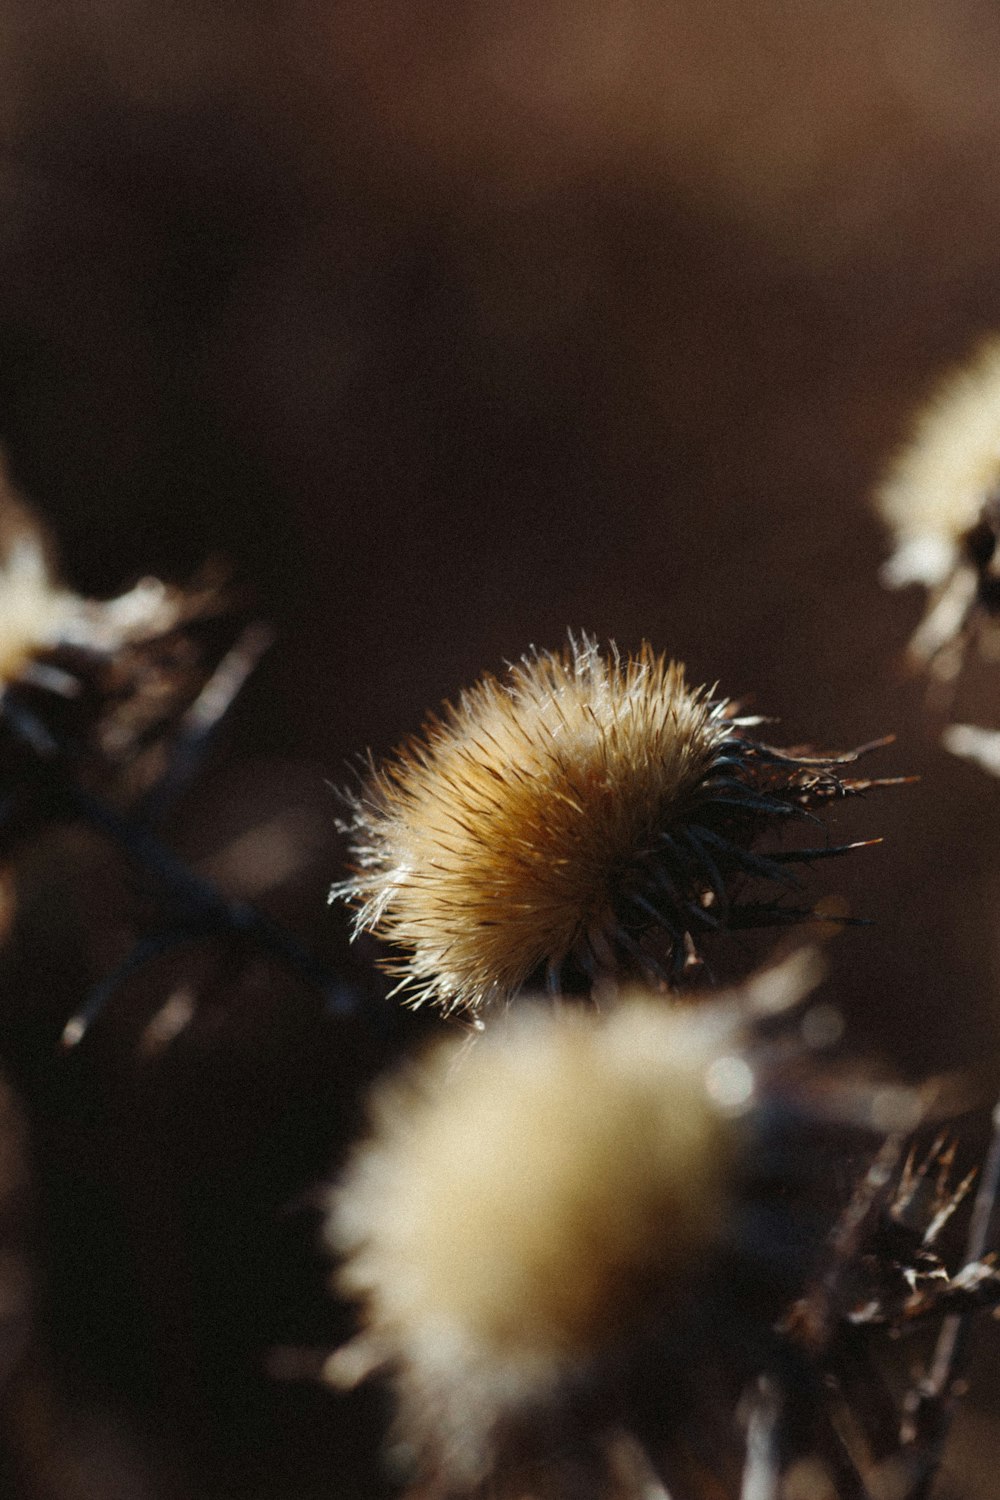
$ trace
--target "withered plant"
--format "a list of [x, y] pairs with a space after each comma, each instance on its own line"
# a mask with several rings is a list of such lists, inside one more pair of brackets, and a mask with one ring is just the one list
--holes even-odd
[[[968, 1160], [954, 1120], [978, 1103], [971, 1079], [945, 1076], [915, 1086], [865, 1061], [847, 1035], [847, 1006], [817, 993], [823, 969], [816, 945], [831, 913], [801, 896], [807, 867], [879, 841], [834, 842], [826, 830], [830, 805], [909, 780], [857, 774], [857, 761], [889, 740], [838, 753], [772, 745], [767, 720], [686, 679], [684, 668], [645, 643], [631, 656], [572, 635], [562, 651], [536, 652], [466, 691], [348, 794], [349, 871], [332, 888], [412, 1009], [426, 1002], [436, 1039], [375, 1086], [343, 1169], [321, 1202], [334, 1291], [356, 1322], [352, 1337], [273, 1349], [271, 1375], [316, 1377], [341, 1400], [370, 1379], [382, 1382], [392, 1408], [387, 1439], [395, 1489], [431, 1500], [929, 1500], [965, 1371], [973, 1317], [1000, 1304], [994, 1220], [1000, 1173], [1000, 1123], [981, 1167]], [[283, 926], [176, 856], [158, 824], [199, 770], [207, 745], [271, 638], [212, 572], [186, 589], [148, 580], [109, 602], [86, 601], [59, 584], [41, 533], [12, 500], [0, 579], [0, 826], [7, 855], [54, 827], [77, 824], [114, 845], [146, 887], [145, 918], [61, 1028], [63, 1062], [160, 959], [203, 937], [237, 945], [308, 987], [327, 1011], [360, 1015], [374, 1038], [394, 1007], [358, 991]], [[918, 448], [899, 459], [881, 500], [900, 541], [888, 581], [923, 580], [939, 592], [914, 647], [940, 675], [994, 610], [996, 348], [991, 345], [923, 420]], [[732, 933], [814, 924], [813, 940], [733, 982], [714, 987], [711, 963]], [[167, 1055], [198, 1009], [197, 986], [181, 985], [139, 1028], [138, 1056]], [[916, 1327], [937, 1335], [928, 1370], [900, 1392], [891, 1348]], [[936, 522], [928, 495], [952, 486]]]
[[[776, 749], [755, 737], [762, 721], [685, 684], [683, 670], [646, 647], [633, 659], [571, 639], [567, 652], [527, 656], [502, 682], [488, 676], [367, 777], [350, 804], [354, 874], [333, 890], [356, 906], [356, 929], [388, 941], [387, 967], [405, 996], [473, 1016], [485, 1038], [458, 1042], [374, 1095], [374, 1129], [331, 1198], [328, 1236], [343, 1258], [336, 1285], [360, 1301], [361, 1334], [326, 1364], [327, 1378], [346, 1386], [384, 1369], [399, 1399], [398, 1446], [411, 1455], [414, 1494], [638, 1496], [919, 1500], [934, 1480], [969, 1314], [1000, 1299], [986, 1240], [996, 1186], [992, 1153], [979, 1191], [964, 1259], [942, 1259], [938, 1240], [969, 1192], [975, 1171], [952, 1184], [953, 1147], [927, 1145], [919, 1164], [906, 1138], [967, 1103], [969, 1090], [941, 1080], [922, 1091], [898, 1087], [861, 1066], [822, 1057], [844, 1025], [836, 1008], [805, 1005], [811, 981], [784, 989], [766, 974], [732, 995], [686, 988], [703, 946], [733, 927], [807, 921], [812, 910], [745, 895], [748, 884], [797, 885], [792, 868], [858, 845], [782, 845], [778, 836], [834, 799], [890, 784], [845, 773], [857, 756]], [[938, 1364], [920, 1387], [901, 1399], [886, 1384], [885, 1353], [898, 1333], [929, 1319], [943, 1320]], [[828, 1174], [838, 1156], [847, 1166], [840, 1202]], [[600, 1013], [559, 1008], [588, 994]]]
[[537, 652], [510, 668], [505, 680], [487, 676], [370, 774], [349, 803], [354, 874], [332, 891], [356, 907], [355, 932], [372, 931], [395, 950], [384, 964], [414, 1005], [431, 1000], [447, 1011], [479, 1012], [528, 986], [579, 993], [627, 975], [672, 988], [701, 963], [701, 950], [710, 933], [799, 923], [814, 913], [765, 892], [801, 889], [796, 868], [863, 847], [810, 840], [810, 847], [782, 840], [788, 824], [823, 826], [816, 813], [833, 801], [899, 781], [856, 777], [848, 768], [883, 741], [845, 753], [819, 753], [806, 748], [778, 749], [756, 736], [765, 720], [742, 715], [732, 702], [687, 685], [683, 666], [655, 653], [648, 643], [627, 659], [584, 636], [559, 653]]

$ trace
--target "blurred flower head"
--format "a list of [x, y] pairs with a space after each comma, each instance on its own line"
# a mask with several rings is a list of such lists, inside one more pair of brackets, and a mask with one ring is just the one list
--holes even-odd
[[919, 582], [931, 592], [927, 613], [911, 642], [911, 655], [918, 664], [931, 664], [938, 675], [953, 675], [960, 665], [963, 646], [970, 632], [1000, 613], [1000, 432], [1000, 338], [986, 341], [967, 364], [948, 374], [916, 417], [909, 441], [899, 450], [877, 490], [877, 503], [894, 536], [895, 550], [881, 571], [883, 582], [892, 588]]
[[30, 512], [0, 481], [0, 700], [5, 728], [35, 753], [93, 755], [94, 768], [119, 768], [137, 751], [142, 749], [196, 696], [213, 665], [195, 637], [195, 629], [227, 612], [220, 579], [209, 571], [191, 587], [180, 588], [146, 576], [121, 595], [104, 601], [84, 598], [59, 581], [47, 537]]
[[434, 1448], [445, 1467], [470, 1476], [486, 1461], [493, 1437], [508, 1416], [558, 1403], [562, 1390], [690, 1293], [709, 1245], [722, 1229], [731, 1128], [705, 1086], [715, 1039], [711, 1026], [636, 998], [603, 1019], [579, 1009], [552, 1014], [532, 1007], [470, 1048], [459, 1039], [441, 1044], [422, 1063], [380, 1087], [373, 1098], [374, 1133], [359, 1149], [331, 1201], [328, 1239], [345, 1256], [338, 1277], [339, 1290], [362, 1301], [363, 1334], [338, 1355], [335, 1376], [343, 1381], [382, 1363], [394, 1368], [404, 1432], [417, 1449]]
[[355, 931], [373, 931], [396, 949], [385, 965], [415, 1002], [431, 999], [447, 1009], [478, 1009], [532, 984], [554, 991], [588, 989], [603, 976], [632, 972], [645, 981], [671, 985], [698, 962], [699, 943], [712, 929], [778, 924], [812, 915], [774, 900], [740, 900], [747, 879], [788, 888], [799, 884], [789, 867], [851, 846], [758, 851], [757, 841], [832, 800], [883, 783], [849, 778], [842, 769], [860, 753], [820, 755], [770, 748], [747, 733], [763, 721], [739, 716], [730, 702], [686, 683], [684, 669], [644, 644], [636, 655], [622, 658], [613, 644], [605, 654], [585, 636], [558, 653], [535, 653], [510, 668], [503, 681], [487, 675], [371, 774], [353, 803], [349, 825], [355, 873], [332, 890], [356, 906]]
[[[336, 1287], [359, 1304], [360, 1332], [328, 1360], [326, 1378], [344, 1387], [385, 1369], [396, 1395], [399, 1439], [426, 1475], [438, 1475], [442, 1493], [463, 1493], [506, 1464], [565, 1450], [621, 1421], [621, 1411], [646, 1407], [654, 1448], [704, 1395], [704, 1371], [719, 1359], [734, 1370], [733, 1392], [772, 1348], [776, 1315], [815, 1267], [838, 1205], [830, 1200], [829, 1159], [816, 1150], [816, 1122], [875, 1131], [913, 1127], [920, 1110], [908, 1090], [868, 1089], [855, 1078], [820, 1076], [805, 1054], [802, 1002], [819, 976], [808, 950], [697, 1007], [665, 1008], [647, 993], [628, 992], [603, 1016], [584, 1008], [517, 1007], [479, 1038], [450, 1038], [376, 1088], [371, 1101], [372, 1126], [328, 1200], [327, 1240], [340, 1259]], [[806, 1231], [799, 1188], [813, 1174], [827, 1218]], [[634, 1384], [652, 1369], [658, 1397], [636, 1403]]]

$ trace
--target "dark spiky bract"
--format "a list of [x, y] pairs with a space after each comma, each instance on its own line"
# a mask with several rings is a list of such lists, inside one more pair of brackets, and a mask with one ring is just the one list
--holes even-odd
[[561, 653], [536, 652], [510, 668], [504, 680], [487, 675], [376, 770], [352, 802], [353, 875], [332, 891], [356, 906], [356, 931], [373, 931], [396, 949], [386, 964], [415, 1003], [431, 999], [447, 1009], [479, 1009], [532, 983], [584, 991], [606, 974], [634, 973], [649, 981], [673, 984], [696, 963], [700, 941], [712, 929], [786, 923], [812, 914], [772, 899], [747, 903], [738, 897], [748, 877], [791, 888], [798, 884], [789, 867], [840, 848], [757, 851], [761, 836], [837, 798], [876, 784], [846, 777], [841, 769], [861, 752], [818, 756], [774, 749], [748, 736], [760, 720], [740, 718], [730, 702], [686, 683], [683, 667], [643, 645], [633, 657], [574, 638]]

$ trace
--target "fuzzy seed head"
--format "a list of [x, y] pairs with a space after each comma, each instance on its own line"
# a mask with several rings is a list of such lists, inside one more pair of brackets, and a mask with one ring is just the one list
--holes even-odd
[[508, 999], [529, 981], [560, 989], [569, 971], [576, 981], [632, 968], [644, 978], [676, 979], [693, 956], [696, 938], [725, 919], [733, 889], [750, 874], [794, 886], [785, 866], [748, 854], [760, 831], [835, 795], [861, 787], [836, 776], [837, 758], [800, 761], [745, 739], [732, 705], [686, 683], [683, 667], [644, 646], [625, 660], [613, 645], [605, 656], [590, 639], [571, 640], [567, 650], [525, 657], [502, 681], [488, 675], [372, 774], [354, 803], [350, 831], [356, 873], [332, 890], [356, 906], [355, 932], [371, 930], [393, 945], [397, 954], [384, 965], [416, 1003], [429, 998], [451, 1011]]
[[[523, 1012], [471, 1047], [457, 1041], [440, 1044], [421, 1068], [380, 1089], [374, 1100], [375, 1133], [358, 1151], [342, 1185], [333, 1192], [327, 1234], [343, 1259], [337, 1285], [362, 1303], [364, 1366], [388, 1361], [396, 1370], [405, 1420], [418, 1444], [433, 1437], [454, 1453], [477, 1451], [504, 1412], [546, 1401], [564, 1381], [634, 1334], [646, 1318], [661, 1315], [692, 1281], [724, 1215], [732, 1124], [711, 1102], [705, 1079], [713, 1054], [710, 1033], [690, 1014], [631, 1000], [604, 1019], [580, 1010]], [[356, 1349], [343, 1368], [358, 1365]]]
[[917, 581], [932, 585], [942, 582], [950, 568], [949, 560], [960, 548], [967, 533], [978, 523], [984, 502], [1000, 490], [1000, 338], [983, 344], [968, 365], [948, 375], [915, 420], [909, 443], [899, 452], [879, 489], [878, 500], [882, 513], [896, 535], [898, 550], [889, 570], [892, 583]]
[[930, 665], [938, 678], [957, 675], [966, 642], [1000, 612], [1000, 414], [1000, 337], [984, 342], [968, 365], [948, 375], [916, 419], [909, 443], [900, 450], [876, 493], [877, 502], [895, 537], [895, 551], [881, 571], [882, 581], [891, 588], [919, 582], [932, 591], [927, 612], [911, 642], [910, 655], [917, 665]]

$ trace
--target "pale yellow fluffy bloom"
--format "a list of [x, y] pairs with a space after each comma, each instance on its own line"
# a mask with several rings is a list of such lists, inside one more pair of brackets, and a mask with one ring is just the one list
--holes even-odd
[[523, 1011], [470, 1047], [459, 1039], [440, 1044], [422, 1064], [375, 1091], [373, 1135], [358, 1150], [331, 1202], [328, 1239], [344, 1257], [337, 1285], [362, 1303], [363, 1334], [333, 1360], [332, 1378], [349, 1382], [381, 1362], [393, 1366], [404, 1429], [415, 1446], [433, 1449], [444, 1467], [471, 1474], [485, 1461], [493, 1428], [507, 1416], [553, 1400], [563, 1382], [584, 1374], [685, 1296], [724, 1220], [733, 1126], [711, 1098], [712, 1062], [718, 1058], [718, 1027], [705, 1017], [634, 999], [602, 1018], [587, 1010]]

